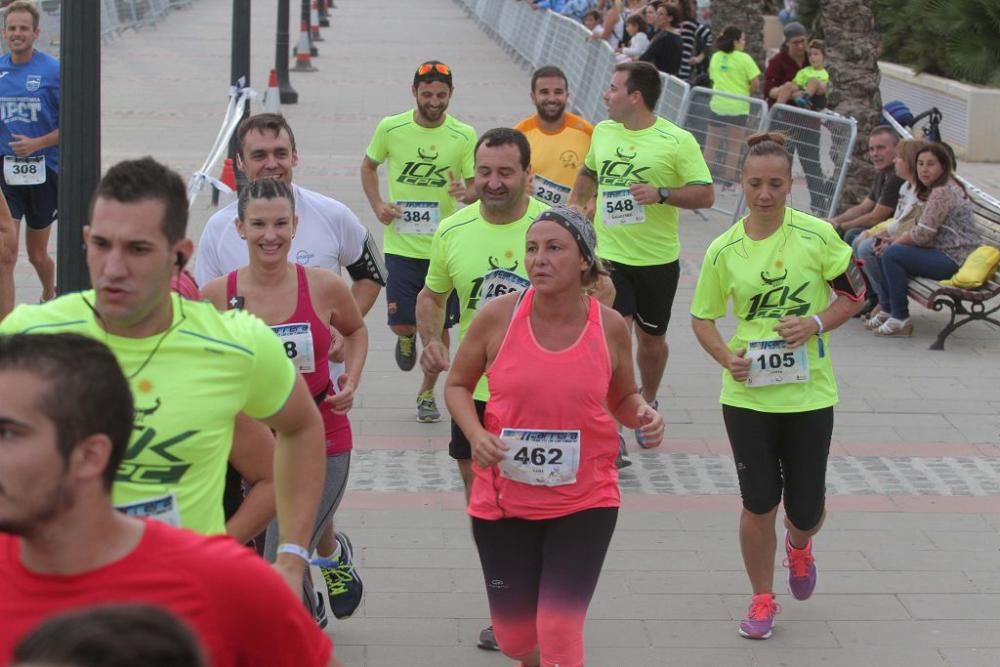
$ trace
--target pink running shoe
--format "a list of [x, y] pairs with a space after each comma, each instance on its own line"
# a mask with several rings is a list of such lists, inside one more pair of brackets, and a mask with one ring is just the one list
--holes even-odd
[[786, 558], [783, 565], [789, 569], [788, 584], [790, 591], [794, 598], [798, 600], [806, 600], [813, 594], [817, 581], [817, 571], [814, 558], [811, 551], [812, 543], [811, 539], [803, 549], [796, 549], [791, 544], [786, 530], [785, 540]]
[[767, 639], [771, 637], [775, 616], [781, 612], [780, 605], [775, 601], [772, 593], [763, 593], [752, 596], [748, 611], [747, 618], [740, 623], [739, 632], [741, 636], [752, 639]]

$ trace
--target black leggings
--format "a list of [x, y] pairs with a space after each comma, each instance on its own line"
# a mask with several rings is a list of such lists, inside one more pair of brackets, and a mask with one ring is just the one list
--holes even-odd
[[473, 534], [481, 560], [495, 635], [500, 648], [511, 657], [525, 657], [537, 648], [540, 652], [542, 665], [557, 664], [561, 667], [575, 667], [584, 665], [583, 627], [587, 609], [595, 589], [617, 519], [618, 508], [595, 508], [552, 519], [542, 520], [507, 519], [494, 520], [472, 519]]
[[744, 508], [755, 514], [767, 514], [780, 502], [783, 494], [786, 515], [793, 526], [802, 531], [811, 530], [820, 522], [825, 506], [825, 478], [833, 426], [833, 407], [794, 413], [766, 413], [723, 404], [723, 415], [735, 461]]

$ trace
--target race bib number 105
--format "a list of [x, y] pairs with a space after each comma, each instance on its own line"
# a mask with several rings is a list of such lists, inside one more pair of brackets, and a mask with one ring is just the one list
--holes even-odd
[[756, 340], [748, 341], [747, 356], [750, 360], [750, 375], [746, 382], [747, 387], [756, 387], [784, 384], [806, 383], [809, 379], [808, 355], [805, 345], [789, 350], [784, 339], [773, 339], [771, 340]]

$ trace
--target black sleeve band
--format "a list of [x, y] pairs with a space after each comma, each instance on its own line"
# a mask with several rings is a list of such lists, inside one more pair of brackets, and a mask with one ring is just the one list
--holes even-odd
[[385, 287], [387, 274], [382, 259], [380, 250], [369, 232], [366, 237], [363, 246], [362, 254], [356, 262], [346, 267], [353, 281], [365, 279], [371, 280]]
[[846, 296], [853, 301], [858, 302], [865, 298], [866, 292], [866, 284], [863, 276], [856, 262], [852, 259], [849, 263], [847, 269], [840, 275], [830, 281], [830, 285], [836, 293]]

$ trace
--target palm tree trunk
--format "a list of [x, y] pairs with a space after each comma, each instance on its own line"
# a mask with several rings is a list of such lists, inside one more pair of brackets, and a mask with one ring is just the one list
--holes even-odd
[[858, 136], [848, 170], [841, 201], [842, 208], [862, 201], [869, 191], [874, 175], [874, 169], [867, 157], [867, 138], [872, 129], [880, 123], [882, 103], [879, 86], [880, 74], [877, 61], [879, 40], [875, 27], [875, 12], [876, 0], [824, 0], [820, 5], [819, 21], [825, 38], [827, 54], [826, 62], [831, 78], [831, 91], [827, 98], [830, 106], [840, 114], [854, 118], [858, 123]]
[[745, 33], [747, 42], [746, 51], [758, 64], [763, 71], [765, 60], [765, 53], [763, 43], [763, 26], [764, 0], [713, 0], [711, 7], [712, 13], [712, 25], [713, 37], [717, 40], [727, 26], [735, 26], [741, 28]]

